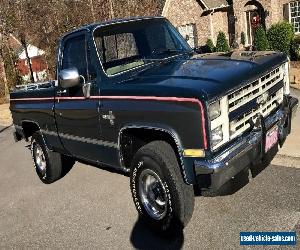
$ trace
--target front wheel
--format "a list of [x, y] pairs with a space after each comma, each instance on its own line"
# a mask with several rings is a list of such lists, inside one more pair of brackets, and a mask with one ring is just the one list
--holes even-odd
[[137, 210], [142, 219], [147, 223], [155, 230], [169, 234], [175, 233], [184, 228], [192, 217], [194, 206], [194, 195], [193, 186], [188, 185], [184, 182], [176, 156], [174, 151], [168, 143], [161, 141], [154, 141], [142, 147], [136, 154], [133, 160], [130, 177], [130, 183], [133, 200]]

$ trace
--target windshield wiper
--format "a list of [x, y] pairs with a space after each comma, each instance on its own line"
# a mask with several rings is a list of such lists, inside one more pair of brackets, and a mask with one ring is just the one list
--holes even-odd
[[167, 54], [180, 53], [185, 52], [187, 51], [176, 49], [154, 49], [151, 54], [154, 55], [160, 55]]
[[[144, 58], [142, 59], [145, 61], [161, 61], [169, 58], [170, 56], [175, 54], [180, 55], [188, 54], [193, 53], [193, 50], [189, 50], [169, 49], [163, 49], [155, 48], [150, 55], [150, 57]], [[167, 55], [167, 57], [163, 56], [164, 57], [158, 57], [156, 56]], [[151, 56], [152, 54], [152, 58]]]

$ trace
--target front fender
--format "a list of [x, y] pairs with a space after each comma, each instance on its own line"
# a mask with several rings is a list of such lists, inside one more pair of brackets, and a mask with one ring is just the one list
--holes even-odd
[[[125, 124], [120, 130], [118, 140], [119, 150], [121, 146], [120, 144], [122, 135], [126, 130], [131, 129], [144, 129], [158, 131], [165, 133], [170, 137], [176, 146], [177, 150], [176, 155], [178, 156], [178, 160], [183, 178], [186, 184], [194, 184], [195, 182], [195, 176], [193, 167], [194, 166], [190, 164], [194, 162], [188, 160], [183, 156], [183, 152], [184, 148], [183, 148], [179, 133], [172, 128], [166, 125], [162, 124], [154, 123], [150, 124], [146, 123], [137, 123], [133, 124], [127, 123], [129, 124]], [[120, 155], [121, 159], [123, 157]], [[120, 150], [120, 154], [121, 154], [121, 150]]]

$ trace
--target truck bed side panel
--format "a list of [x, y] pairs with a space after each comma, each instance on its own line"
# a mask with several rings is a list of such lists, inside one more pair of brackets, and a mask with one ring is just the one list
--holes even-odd
[[54, 88], [47, 88], [49, 89], [44, 89], [28, 91], [19, 91], [11, 93], [11, 100], [10, 107], [14, 124], [17, 130], [22, 128], [23, 122], [33, 122], [37, 124], [41, 130], [47, 143], [47, 146], [57, 148], [61, 148], [61, 146], [57, 133], [56, 125], [53, 112], [54, 98]]

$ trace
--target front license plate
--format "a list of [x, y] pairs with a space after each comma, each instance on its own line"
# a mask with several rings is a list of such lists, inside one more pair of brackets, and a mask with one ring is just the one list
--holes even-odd
[[267, 132], [266, 138], [265, 149], [265, 153], [266, 153], [277, 143], [278, 139], [278, 127], [277, 125], [271, 129]]

